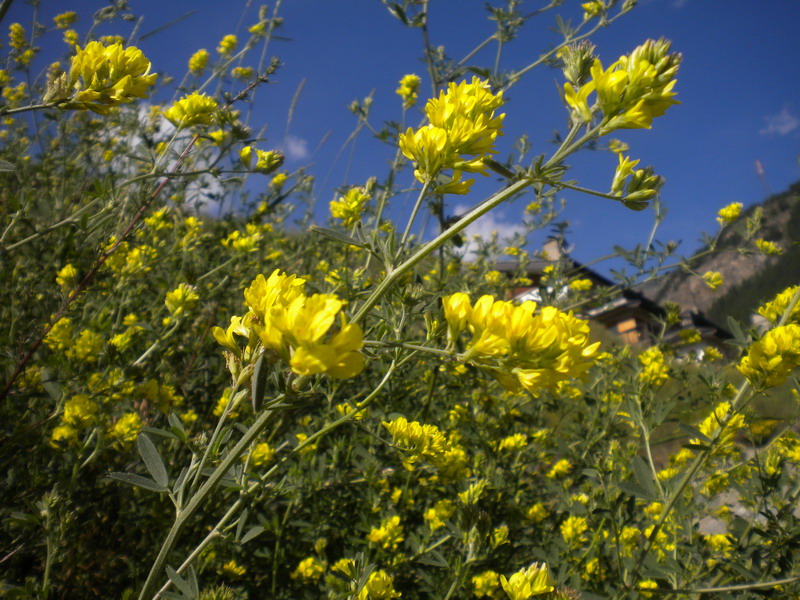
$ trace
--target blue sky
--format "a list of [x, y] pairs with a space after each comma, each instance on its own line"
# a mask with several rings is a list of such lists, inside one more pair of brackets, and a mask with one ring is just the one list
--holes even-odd
[[[592, 38], [605, 66], [648, 38], [667, 37], [684, 57], [676, 88], [681, 104], [673, 107], [648, 130], [621, 131], [615, 136], [629, 144], [631, 155], [666, 178], [661, 198], [669, 211], [656, 239], [680, 241], [684, 253], [696, 248], [702, 231], [716, 231], [715, 211], [733, 201], [748, 205], [765, 197], [767, 188], [777, 193], [800, 178], [800, 35], [800, 3], [795, 0], [642, 0], [635, 10]], [[412, 71], [424, 77], [420, 32], [403, 27], [378, 0], [283, 0], [280, 12], [285, 21], [278, 33], [288, 39], [273, 41], [268, 51], [284, 63], [271, 84], [259, 90], [252, 125], [267, 125], [265, 146], [281, 145], [290, 153], [289, 168], [306, 165], [317, 178], [320, 221], [337, 185], [363, 183], [369, 175], [383, 176], [394, 150], [362, 131], [351, 156], [349, 147], [336, 161], [337, 154], [356, 124], [346, 105], [374, 91], [373, 123], [400, 118], [399, 99], [394, 93], [399, 78]], [[190, 12], [178, 23], [138, 42], [157, 70], [181, 78], [188, 58], [198, 47], [213, 50], [221, 36], [253, 23], [259, 2], [206, 0], [129, 0], [134, 14], [144, 17], [138, 31], [145, 34]], [[604, 199], [565, 193], [573, 255], [584, 262], [606, 253], [616, 244], [629, 247], [646, 241], [652, 224], [652, 211], [635, 213]], [[501, 156], [520, 133], [529, 133], [534, 154], [552, 152], [552, 132], [565, 129], [566, 113], [556, 94], [564, 79], [558, 71], [542, 68], [507, 93], [506, 135], [500, 144]], [[433, 45], [444, 45], [452, 58], [458, 59], [495, 30], [481, 0], [431, 0], [430, 31]], [[556, 12], [579, 22], [580, 2], [567, 0], [564, 5], [533, 20], [502, 52], [501, 66], [522, 68], [560, 39], [552, 31]], [[583, 185], [607, 192], [617, 159], [608, 152], [584, 152], [570, 158], [571, 177]], [[77, 27], [82, 34], [88, 25], [88, 15], [107, 3], [87, 0], [44, 0], [40, 9], [40, 23], [69, 8], [83, 16]], [[488, 218], [478, 229], [509, 231], [529, 196]], [[497, 186], [489, 180], [476, 183], [471, 196], [450, 198], [449, 207], [472, 205]], [[3, 21], [30, 23], [32, 8], [18, 0]], [[303, 81], [292, 122], [287, 129], [288, 105]], [[396, 197], [393, 209], [400, 214], [414, 198]], [[484, 65], [495, 59], [493, 46], [478, 57]], [[532, 250], [544, 242], [544, 233], [529, 240]], [[765, 167], [764, 181], [755, 172], [756, 159]], [[532, 10], [544, 3], [528, 0], [522, 10]], [[408, 114], [406, 123], [417, 124], [419, 114]], [[119, 26], [101, 33], [130, 33]], [[45, 45], [42, 55], [64, 49]], [[410, 173], [401, 185], [412, 184]]]

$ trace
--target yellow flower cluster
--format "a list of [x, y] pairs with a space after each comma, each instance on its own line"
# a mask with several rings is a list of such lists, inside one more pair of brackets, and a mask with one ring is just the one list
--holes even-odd
[[717, 220], [719, 224], [723, 226], [728, 225], [736, 221], [741, 214], [743, 204], [739, 202], [735, 202], [725, 206], [718, 211]]
[[240, 565], [233, 559], [223, 564], [220, 572], [225, 575], [236, 578], [243, 576], [246, 572], [246, 568]]
[[123, 444], [130, 444], [136, 440], [143, 425], [140, 417], [138, 413], [126, 413], [119, 418], [114, 424], [111, 430], [111, 436]]
[[426, 510], [422, 515], [432, 532], [444, 526], [446, 522], [455, 512], [455, 505], [452, 501], [445, 499], [438, 501], [431, 507]]
[[403, 529], [399, 516], [395, 515], [382, 521], [379, 527], [373, 527], [367, 537], [368, 541], [386, 550], [396, 550], [398, 545], [404, 540]]
[[342, 225], [346, 228], [350, 228], [356, 224], [361, 217], [365, 207], [370, 198], [370, 194], [362, 187], [354, 187], [346, 191], [345, 195], [334, 201], [331, 201], [329, 206], [331, 215], [334, 218], [341, 219]]
[[767, 388], [783, 384], [796, 368], [800, 367], [800, 325], [791, 323], [770, 330], [759, 340], [752, 344], [738, 366], [738, 370], [757, 388]]
[[419, 89], [421, 82], [420, 78], [414, 74], [407, 74], [400, 80], [400, 84], [396, 91], [396, 93], [403, 99], [403, 107], [407, 109], [412, 107], [417, 103]]
[[165, 117], [177, 127], [180, 129], [186, 128], [197, 124], [210, 124], [215, 120], [217, 111], [218, 105], [216, 100], [201, 93], [193, 92], [180, 99], [164, 112]]
[[[232, 317], [230, 326], [225, 330], [219, 327], [214, 327], [213, 334], [218, 342], [237, 356], [248, 358], [253, 355], [258, 343], [275, 352], [290, 365], [293, 372], [299, 375], [326, 373], [337, 378], [349, 378], [357, 375], [364, 369], [364, 358], [360, 351], [363, 344], [362, 331], [358, 325], [346, 323], [344, 316], [340, 314], [340, 330], [327, 341], [323, 341], [343, 306], [343, 302], [332, 294], [316, 294], [308, 297], [302, 292], [306, 280], [283, 274], [277, 268], [268, 279], [260, 274], [244, 292], [245, 303], [250, 310], [242, 317]], [[246, 338], [248, 343], [244, 353], [235, 340], [234, 335]]]
[[291, 576], [292, 579], [299, 579], [303, 581], [317, 581], [324, 572], [324, 566], [316, 557], [308, 557], [300, 562]]
[[76, 286], [78, 278], [78, 273], [76, 269], [73, 265], [68, 263], [68, 264], [58, 271], [56, 277], [56, 282], [64, 293], [68, 293]]
[[256, 446], [250, 455], [250, 460], [253, 465], [257, 467], [263, 466], [269, 464], [274, 460], [275, 452], [268, 443], [264, 442], [256, 445]]
[[642, 367], [638, 375], [639, 381], [646, 385], [654, 387], [659, 387], [668, 380], [668, 368], [665, 362], [665, 358], [659, 347], [653, 346], [640, 354], [638, 358], [639, 362]]
[[72, 59], [69, 74], [62, 77], [63, 93], [72, 93], [58, 105], [63, 108], [87, 109], [100, 114], [108, 114], [109, 108], [131, 102], [136, 98], [147, 98], [149, 88], [156, 84], [157, 74], [150, 74], [151, 63], [137, 47], [124, 48], [118, 43], [106, 46], [97, 41], [91, 41], [84, 48], [76, 47], [76, 54]]
[[[605, 69], [599, 59], [595, 59], [590, 69], [591, 79], [576, 90], [570, 82], [564, 84], [565, 99], [572, 110], [573, 119], [577, 122], [589, 123], [598, 108], [603, 114], [599, 133], [603, 135], [617, 129], [634, 128], [650, 128], [653, 118], [660, 116], [672, 105], [678, 103], [674, 98], [676, 94], [672, 90], [676, 82], [675, 78], [681, 59], [678, 53], [669, 53], [671, 43], [662, 39], [657, 41], [649, 40]], [[587, 96], [596, 91], [597, 102], [590, 108]]]
[[[744, 417], [740, 412], [728, 419], [728, 415], [731, 409], [731, 403], [724, 401], [717, 404], [707, 417], [697, 425], [697, 430], [707, 438], [712, 439], [717, 435], [717, 444], [713, 454], [730, 454], [733, 449], [732, 445], [736, 432], [744, 426]], [[681, 462], [688, 460], [687, 455], [682, 455], [674, 463], [680, 466]], [[690, 439], [690, 443], [699, 445], [704, 443], [701, 439]]]
[[719, 272], [715, 271], [707, 271], [701, 276], [706, 284], [711, 290], [715, 290], [722, 285], [723, 285], [724, 281], [723, 275]]
[[177, 288], [171, 291], [166, 294], [165, 304], [172, 317], [176, 318], [184, 313], [189, 311], [196, 303], [199, 298], [195, 287], [181, 282]]
[[486, 570], [479, 574], [472, 577], [471, 582], [473, 586], [473, 594], [478, 598], [486, 597], [493, 598], [498, 598], [503, 592], [498, 593], [500, 589], [500, 579], [498, 574], [494, 571], [490, 570]]
[[405, 417], [398, 417], [392, 421], [382, 423], [392, 436], [394, 445], [404, 451], [403, 462], [404, 467], [411, 470], [416, 462], [424, 460], [436, 467], [444, 477], [451, 479], [457, 479], [468, 476], [467, 455], [461, 447], [449, 441], [443, 432], [433, 425], [423, 425], [418, 422], [408, 422]]
[[227, 56], [233, 52], [238, 45], [238, 40], [236, 36], [237, 35], [229, 34], [223, 37], [220, 42], [216, 49], [219, 54], [223, 56]]
[[467, 294], [457, 293], [443, 298], [444, 311], [447, 322], [450, 344], [453, 348], [462, 331], [468, 329], [473, 337], [460, 358], [485, 370], [511, 391], [524, 389], [534, 393], [543, 388], [554, 389], [560, 381], [583, 375], [592, 365], [599, 343], [589, 343], [589, 323], [551, 307], [545, 307], [537, 314], [536, 303], [528, 301], [518, 306], [508, 301], [499, 301], [488, 295], [481, 297], [473, 307]]
[[66, 29], [77, 21], [77, 13], [74, 11], [68, 11], [56, 15], [53, 19], [55, 26], [59, 29]]
[[27, 45], [26, 34], [24, 27], [19, 23], [12, 23], [9, 27], [9, 46], [15, 50], [20, 50]]
[[588, 528], [588, 524], [586, 518], [581, 516], [569, 516], [560, 526], [561, 535], [565, 542], [570, 546], [576, 546], [581, 544], [585, 541], [584, 534]]
[[782, 254], [783, 250], [779, 245], [774, 242], [767, 240], [761, 239], [757, 239], [753, 242], [761, 253], [769, 256], [773, 256]]
[[633, 160], [618, 152], [618, 165], [613, 179], [610, 194], [618, 196], [625, 196], [624, 203], [629, 209], [640, 210], [646, 208], [648, 200], [654, 196], [663, 183], [663, 179], [659, 176], [654, 174], [651, 167], [633, 170], [640, 160]]
[[188, 62], [188, 69], [191, 74], [197, 76], [201, 75], [207, 66], [209, 58], [209, 52], [205, 49], [198, 49], [190, 58]]
[[284, 155], [277, 151], [264, 151], [256, 149], [251, 146], [245, 146], [240, 150], [239, 157], [246, 168], [250, 169], [252, 165], [253, 154], [255, 153], [256, 159], [256, 163], [254, 170], [260, 173], [268, 174], [274, 171], [282, 165], [284, 161]]
[[422, 183], [432, 183], [446, 169], [453, 169], [452, 177], [435, 188], [436, 193], [467, 194], [474, 180], [461, 181], [462, 172], [487, 174], [484, 160], [495, 153], [494, 144], [496, 137], [502, 134], [501, 130], [504, 114], [495, 117], [494, 111], [503, 104], [502, 92], [493, 95], [488, 84], [474, 77], [470, 83], [463, 81], [459, 84], [450, 83], [446, 92], [442, 91], [438, 98], [430, 99], [424, 108], [430, 124], [415, 131], [411, 128], [399, 136], [399, 146], [403, 154], [416, 163], [415, 177]]
[[383, 570], [376, 570], [371, 573], [367, 581], [357, 596], [357, 600], [389, 600], [400, 597], [402, 595], [393, 588], [393, 577], [389, 575]]
[[[798, 291], [798, 286], [791, 286], [778, 294], [773, 300], [771, 300], [758, 309], [758, 314], [762, 316], [775, 326], [788, 308], [791, 301], [794, 296]], [[792, 323], [800, 324], [800, 302], [796, 302], [786, 322], [787, 324]]]
[[510, 600], [526, 600], [534, 596], [545, 594], [554, 591], [554, 583], [550, 575], [546, 564], [533, 563], [528, 567], [521, 570], [515, 573], [508, 579], [501, 574], [500, 581], [503, 588]]

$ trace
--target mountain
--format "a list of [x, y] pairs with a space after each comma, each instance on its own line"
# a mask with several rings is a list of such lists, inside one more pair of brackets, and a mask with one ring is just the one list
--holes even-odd
[[[736, 222], [725, 229], [720, 236], [714, 253], [690, 260], [692, 270], [701, 275], [707, 271], [719, 271], [723, 276], [725, 284], [712, 291], [699, 276], [676, 269], [666, 276], [642, 286], [640, 291], [658, 303], [677, 302], [684, 311], [700, 312], [713, 322], [724, 326], [729, 316], [748, 324], [760, 304], [791, 285], [800, 283], [800, 180], [781, 193], [772, 195], [761, 203], [749, 207]], [[754, 243], [755, 238], [775, 242], [784, 250], [779, 256], [768, 256], [759, 252]], [[753, 233], [753, 227], [760, 222], [760, 227]], [[702, 255], [708, 246], [697, 252]]]

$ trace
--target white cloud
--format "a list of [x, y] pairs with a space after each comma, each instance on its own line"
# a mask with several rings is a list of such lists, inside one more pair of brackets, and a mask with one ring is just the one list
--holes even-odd
[[766, 126], [758, 131], [763, 135], [770, 135], [775, 134], [783, 136], [800, 127], [800, 118], [791, 112], [788, 107], [784, 107], [778, 114], [763, 117], [766, 122]]
[[287, 160], [296, 160], [300, 161], [305, 160], [310, 156], [307, 140], [297, 136], [289, 134], [286, 137], [280, 149], [285, 153]]
[[[478, 236], [485, 240], [487, 240], [496, 235], [500, 241], [525, 232], [525, 228], [518, 223], [503, 220], [504, 214], [501, 212], [490, 212], [468, 226], [463, 232], [465, 240], [465, 248], [468, 256], [476, 252], [476, 248], [472, 238]], [[456, 205], [454, 209], [455, 214], [463, 214], [467, 212], [470, 207], [465, 205]]]

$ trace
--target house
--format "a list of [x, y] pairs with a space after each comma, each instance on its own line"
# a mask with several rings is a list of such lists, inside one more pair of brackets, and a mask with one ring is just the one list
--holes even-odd
[[[547, 268], [560, 263], [574, 277], [591, 280], [594, 289], [602, 292], [596, 302], [579, 307], [574, 311], [585, 318], [602, 325], [628, 345], [647, 345], [661, 332], [668, 314], [667, 309], [633, 288], [619, 288], [617, 284], [563, 253], [556, 241], [550, 240], [543, 248], [542, 257], [529, 261], [525, 267], [526, 278], [532, 282], [529, 286], [511, 288], [511, 297], [521, 301], [528, 300], [541, 301], [540, 288]], [[732, 337], [727, 331], [705, 318], [702, 313], [686, 312], [680, 314], [679, 321], [665, 332], [662, 339], [664, 343], [680, 348], [682, 354], [702, 352], [705, 345], [712, 345], [724, 352], [727, 348], [724, 342]], [[519, 271], [519, 263], [515, 261], [497, 261], [494, 266], [495, 270], [510, 275]], [[566, 287], [556, 294], [566, 295], [572, 292]]]

